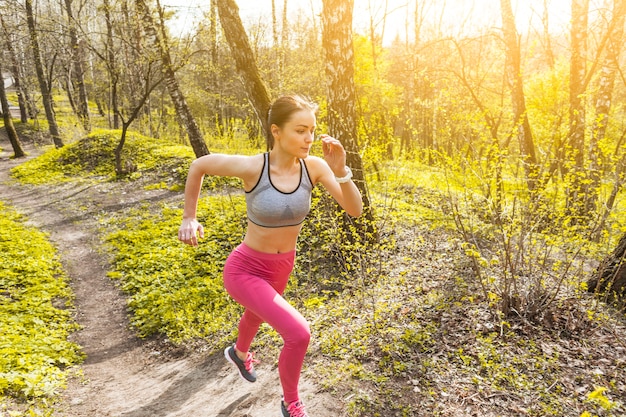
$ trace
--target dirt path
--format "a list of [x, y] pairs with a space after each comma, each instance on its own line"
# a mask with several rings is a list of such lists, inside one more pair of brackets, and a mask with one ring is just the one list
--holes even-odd
[[[258, 367], [259, 380], [254, 384], [245, 383], [224, 359], [221, 351], [213, 354], [181, 348], [176, 349], [162, 341], [144, 341], [137, 338], [129, 328], [125, 297], [106, 276], [107, 258], [101, 251], [95, 216], [102, 211], [117, 211], [149, 199], [155, 201], [182, 198], [166, 191], [136, 191], [119, 184], [44, 186], [23, 186], [10, 180], [9, 170], [25, 160], [10, 160], [11, 148], [1, 128], [0, 145], [5, 150], [0, 153], [0, 199], [27, 216], [30, 224], [48, 232], [59, 253], [75, 294], [76, 320], [83, 328], [74, 335], [74, 340], [82, 346], [88, 358], [81, 367], [83, 376], [72, 380], [63, 395], [56, 417], [89, 417], [112, 416], [135, 417], [211, 417], [215, 416], [254, 417], [280, 416], [280, 390], [277, 371], [273, 365], [275, 358], [259, 358], [265, 363]], [[304, 374], [301, 386], [301, 393], [312, 417], [338, 417], [345, 414], [337, 408], [337, 401], [327, 394], [321, 394]], [[31, 157], [40, 152], [31, 145], [24, 144]]]

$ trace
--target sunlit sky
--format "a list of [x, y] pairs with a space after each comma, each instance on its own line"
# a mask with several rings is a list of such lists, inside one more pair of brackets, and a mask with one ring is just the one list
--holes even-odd
[[[412, 20], [415, 4], [432, 4], [424, 9], [431, 24], [441, 23], [437, 25], [442, 32], [451, 35], [476, 31], [489, 27], [501, 27], [500, 0], [386, 0], [354, 0], [354, 30], [360, 33], [365, 33], [370, 21], [370, 16], [374, 16], [374, 22], [380, 22], [384, 14], [383, 4], [387, 3], [387, 17], [384, 31], [386, 44], [398, 35], [405, 40], [404, 28], [407, 26], [406, 19]], [[172, 25], [173, 34], [182, 34], [193, 27], [210, 5], [210, 0], [161, 0], [162, 5], [177, 11], [177, 19]], [[540, 28], [544, 0], [512, 0], [513, 7], [518, 29], [522, 33], [533, 27]], [[271, 18], [271, 0], [236, 0], [244, 24], [260, 21], [264, 17]], [[570, 10], [570, 1], [558, 0], [548, 0], [550, 28], [557, 32], [563, 32], [569, 22]], [[307, 16], [319, 15], [322, 8], [322, 0], [288, 0], [289, 15], [293, 15], [299, 9]], [[276, 7], [282, 11], [283, 0], [275, 0]], [[379, 24], [377, 28], [379, 33], [383, 29]]]

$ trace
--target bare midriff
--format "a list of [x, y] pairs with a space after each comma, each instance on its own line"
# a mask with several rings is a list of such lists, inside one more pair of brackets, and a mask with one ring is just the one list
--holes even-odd
[[270, 228], [260, 226], [248, 221], [248, 228], [243, 242], [250, 248], [259, 252], [270, 253], [285, 253], [295, 250], [298, 236], [303, 224], [292, 226]]

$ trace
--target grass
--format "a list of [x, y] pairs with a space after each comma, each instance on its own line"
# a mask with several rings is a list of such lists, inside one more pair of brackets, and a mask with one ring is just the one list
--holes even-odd
[[[24, 224], [25, 219], [0, 201], [0, 395], [0, 404], [4, 404], [4, 409], [15, 401], [26, 403], [26, 412], [49, 409], [47, 399], [52, 398], [62, 390], [75, 365], [80, 363], [83, 358], [80, 347], [69, 341], [68, 336], [78, 328], [72, 317], [72, 292], [68, 285], [68, 279], [61, 266], [55, 250], [45, 234]], [[21, 415], [14, 410], [12, 415]]]
[[[370, 245], [347, 239], [322, 192], [314, 194], [313, 209], [303, 228], [298, 250], [298, 262], [286, 294], [310, 321], [315, 337], [305, 373], [344, 400], [351, 416], [464, 416], [616, 416], [625, 414], [626, 376], [623, 316], [580, 291], [581, 277], [567, 281], [554, 302], [532, 321], [522, 315], [507, 317], [498, 314], [499, 277], [504, 271], [493, 259], [502, 254], [495, 249], [493, 258], [479, 252], [481, 270], [491, 286], [486, 294], [472, 268], [450, 208], [454, 198], [462, 202], [460, 216], [473, 225], [474, 236], [490, 248], [497, 247], [486, 212], [480, 177], [448, 175], [444, 169], [403, 161], [378, 164], [380, 171], [368, 178], [381, 238], [380, 244]], [[133, 325], [141, 337], [160, 333], [179, 345], [203, 340], [212, 350], [232, 339], [240, 308], [228, 299], [222, 287], [220, 273], [225, 257], [244, 235], [245, 211], [240, 193], [229, 191], [239, 182], [229, 179], [207, 179], [206, 194], [200, 201], [200, 221], [211, 223], [204, 243], [197, 249], [182, 247], [175, 238], [182, 207], [145, 204], [122, 213], [101, 213], [101, 232], [114, 259], [109, 276], [117, 280], [128, 295]], [[14, 170], [14, 176], [36, 184], [69, 181], [116, 181], [111, 154], [118, 132], [99, 131], [60, 150], [51, 150]], [[180, 190], [192, 155], [185, 149], [134, 134], [129, 140], [128, 154], [138, 166], [137, 174], [123, 181], [135, 181], [145, 187]], [[531, 242], [551, 261], [541, 265], [548, 279], [567, 266], [562, 255], [581, 242], [546, 232]], [[610, 238], [580, 259], [579, 272], [584, 275], [611, 245]], [[276, 334], [264, 327], [258, 339], [264, 349], [276, 349]], [[623, 201], [611, 222], [616, 234], [624, 228]], [[506, 187], [510, 203], [519, 187], [512, 175]], [[219, 151], [232, 152], [226, 142]]]

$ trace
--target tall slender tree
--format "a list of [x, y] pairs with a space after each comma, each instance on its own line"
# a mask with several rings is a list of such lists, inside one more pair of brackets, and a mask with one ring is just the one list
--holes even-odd
[[17, 158], [24, 157], [25, 153], [20, 140], [13, 123], [5, 88], [4, 83], [2, 60], [0, 60], [0, 109], [2, 113], [4, 124], [4, 126], [10, 142], [14, 151], [14, 157]]
[[70, 46], [72, 71], [72, 76], [70, 80], [78, 92], [78, 97], [76, 109], [77, 114], [83, 125], [83, 127], [88, 133], [91, 129], [91, 124], [89, 112], [87, 89], [85, 83], [85, 75], [83, 53], [83, 48], [79, 41], [77, 27], [77, 21], [74, 16], [73, 5], [73, 0], [64, 0], [65, 9], [68, 19], [68, 33]]
[[504, 38], [506, 49], [506, 74], [510, 87], [513, 107], [514, 127], [514, 131], [513, 135], [517, 136], [520, 146], [525, 169], [528, 188], [531, 190], [535, 189], [538, 172], [538, 166], [533, 137], [531, 128], [526, 109], [526, 101], [523, 86], [520, 43], [510, 0], [500, 0], [503, 26]]
[[10, 61], [10, 65], [9, 68], [14, 80], [14, 84], [17, 92], [18, 103], [20, 110], [20, 120], [22, 123], [26, 123], [28, 119], [28, 109], [27, 98], [28, 94], [26, 91], [25, 85], [22, 81], [22, 72], [19, 63], [18, 56], [14, 44], [14, 37], [11, 36], [12, 30], [10, 30], [2, 13], [0, 15], [0, 26], [1, 26], [5, 41], [4, 45]]
[[35, 68], [41, 92], [43, 104], [49, 127], [49, 132], [53, 140], [55, 147], [59, 148], [64, 146], [57, 123], [53, 107], [52, 92], [44, 71], [39, 42], [32, 5], [32, 0], [25, 0], [25, 7], [32, 51], [34, 60]]
[[112, 6], [109, 0], [103, 0], [103, 8], [106, 25], [105, 51], [102, 58], [105, 63], [109, 77], [109, 106], [111, 110], [113, 119], [112, 126], [115, 129], [119, 129], [120, 125], [118, 91], [120, 76], [120, 71], [117, 60], [113, 32], [114, 23], [112, 13]]

